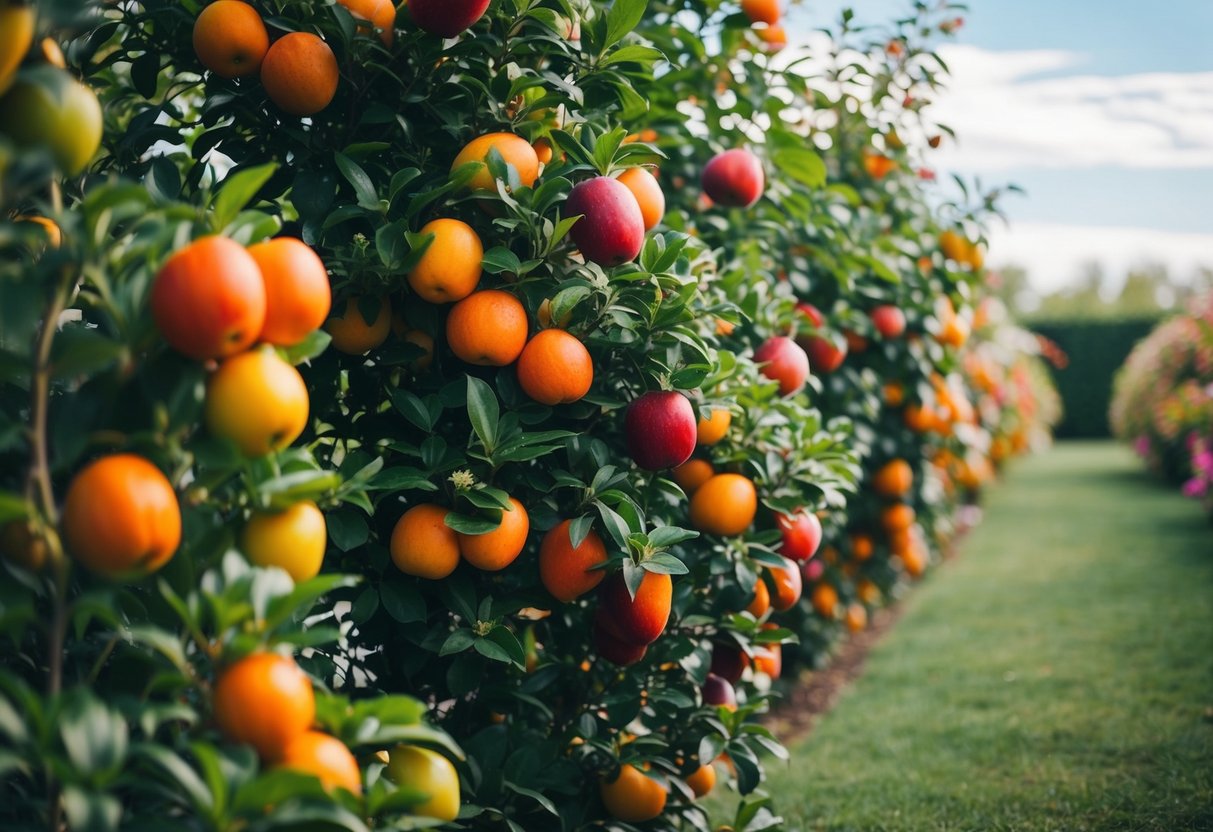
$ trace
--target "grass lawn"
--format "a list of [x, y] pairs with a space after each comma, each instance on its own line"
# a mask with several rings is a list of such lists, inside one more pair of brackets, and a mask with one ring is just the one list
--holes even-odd
[[1196, 505], [1150, 479], [1125, 449], [1105, 443], [1068, 443], [1041, 457], [1021, 462], [991, 495], [984, 522], [962, 545], [962, 554], [912, 594], [906, 616], [870, 656], [866, 672], [806, 741], [793, 749], [789, 768], [774, 762], [769, 786], [791, 830], [1029, 830], [1033, 832], [1093, 830], [1213, 830], [1213, 531]]

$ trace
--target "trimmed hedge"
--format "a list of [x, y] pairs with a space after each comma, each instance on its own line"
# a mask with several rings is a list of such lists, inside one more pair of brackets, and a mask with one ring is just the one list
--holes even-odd
[[1058, 438], [1102, 438], [1111, 436], [1108, 416], [1114, 375], [1137, 343], [1148, 335], [1159, 322], [1159, 316], [1101, 320], [1054, 320], [1029, 324], [1034, 331], [1056, 343], [1068, 358], [1068, 364], [1061, 368], [1051, 365], [1050, 369], [1062, 399], [1064, 416], [1055, 433]]

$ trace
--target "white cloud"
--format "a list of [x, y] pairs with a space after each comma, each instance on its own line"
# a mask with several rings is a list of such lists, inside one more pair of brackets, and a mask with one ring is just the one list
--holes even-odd
[[1040, 73], [1057, 73], [1082, 61], [1079, 53], [1056, 50], [1018, 51], [991, 51], [968, 45], [950, 45], [940, 50], [952, 71], [947, 91], [937, 102], [931, 114], [959, 132], [959, 142], [936, 160], [939, 167], [986, 174], [1011, 168], [1034, 167], [1063, 168], [1110, 166], [1153, 169], [1213, 167], [1213, 73], [1147, 73], [1119, 76], [1071, 75], [1035, 79]]
[[991, 231], [988, 263], [995, 268], [1011, 264], [1026, 268], [1033, 287], [1039, 292], [1050, 292], [1075, 281], [1089, 262], [1096, 261], [1102, 266], [1109, 289], [1115, 290], [1131, 268], [1145, 264], [1163, 264], [1174, 279], [1186, 280], [1198, 266], [1213, 267], [1213, 234], [1186, 233], [1140, 228], [1065, 225], [1049, 223], [1017, 222], [1009, 226], [998, 226]]

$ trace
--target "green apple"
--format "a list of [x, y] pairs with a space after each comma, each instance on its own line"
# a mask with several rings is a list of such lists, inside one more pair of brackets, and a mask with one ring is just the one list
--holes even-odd
[[43, 65], [21, 72], [8, 92], [0, 100], [0, 132], [12, 139], [15, 144], [25, 147], [44, 147], [50, 150], [59, 168], [68, 176], [74, 176], [84, 169], [98, 149], [102, 135], [103, 121], [101, 107], [94, 92], [61, 68]]

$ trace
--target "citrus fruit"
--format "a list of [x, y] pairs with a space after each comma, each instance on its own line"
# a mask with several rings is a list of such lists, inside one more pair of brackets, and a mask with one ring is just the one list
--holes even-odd
[[460, 805], [460, 781], [454, 766], [446, 757], [432, 750], [414, 746], [401, 745], [391, 750], [386, 773], [389, 779], [401, 785], [426, 793], [429, 797], [422, 803], [411, 808], [412, 813], [445, 821], [452, 821], [458, 816]]
[[873, 489], [878, 495], [891, 498], [903, 496], [909, 492], [913, 483], [913, 473], [910, 464], [902, 459], [894, 459], [877, 470], [873, 476], [872, 483]]
[[612, 816], [627, 823], [641, 823], [658, 817], [664, 810], [668, 794], [666, 788], [656, 781], [646, 776], [640, 769], [633, 765], [625, 764], [613, 779], [602, 781], [600, 788], [600, 796], [605, 807]]
[[201, 64], [210, 71], [224, 78], [234, 78], [257, 73], [270, 46], [267, 29], [259, 13], [250, 5], [239, 0], [217, 0], [203, 8], [195, 22], [192, 39], [195, 52]]
[[241, 549], [249, 560], [257, 566], [282, 568], [298, 583], [316, 576], [321, 569], [327, 541], [327, 527], [323, 514], [313, 501], [299, 501], [284, 511], [255, 513], [245, 526], [240, 537]]
[[727, 408], [712, 408], [709, 417], [700, 416], [697, 425], [697, 442], [702, 445], [713, 445], [721, 441], [727, 433], [732, 421], [732, 414]]
[[423, 299], [432, 303], [445, 303], [462, 300], [472, 294], [481, 277], [484, 251], [480, 238], [468, 224], [456, 219], [440, 218], [427, 223], [419, 233], [423, 235], [433, 235], [433, 239], [408, 275], [409, 285]]
[[100, 104], [95, 93], [65, 70], [51, 65], [42, 65], [24, 71], [12, 80], [8, 90], [0, 100], [0, 133], [11, 139], [19, 147], [48, 150], [59, 169], [68, 176], [77, 176], [97, 152], [102, 138], [103, 118]]
[[607, 562], [606, 548], [598, 534], [591, 529], [578, 546], [573, 548], [570, 535], [571, 521], [566, 519], [546, 533], [541, 544], [539, 554], [539, 568], [541, 581], [549, 593], [561, 602], [568, 603], [597, 587], [606, 574], [602, 569], [595, 568]]
[[398, 569], [407, 574], [435, 580], [448, 576], [457, 567], [460, 556], [459, 540], [456, 532], [444, 523], [449, 510], [433, 504], [421, 504], [411, 508], [402, 515], [393, 530], [390, 545], [391, 557]]
[[497, 132], [483, 135], [473, 140], [460, 151], [451, 165], [452, 173], [465, 164], [478, 163], [478, 168], [466, 186], [473, 190], [496, 192], [495, 180], [486, 162], [490, 150], [495, 149], [500, 153], [505, 162], [516, 170], [522, 187], [531, 187], [538, 177], [539, 160], [535, 150], [525, 139], [510, 133]]
[[33, 7], [6, 4], [0, 7], [0, 94], [4, 93], [11, 83], [22, 60], [29, 50], [33, 40], [35, 24]]
[[331, 309], [331, 291], [327, 271], [319, 256], [306, 244], [294, 238], [281, 237], [253, 245], [247, 250], [258, 266], [264, 282], [266, 297], [266, 317], [258, 340], [280, 346], [293, 346], [302, 342], [315, 330], [323, 325]]
[[312, 682], [293, 659], [273, 653], [264, 652], [253, 654], [237, 661], [222, 672], [215, 684], [213, 692], [213, 707], [215, 719], [224, 735], [232, 741], [253, 746], [263, 759], [272, 762], [280, 761], [288, 745], [311, 728], [316, 716], [315, 699]]
[[210, 379], [207, 390], [205, 408], [205, 421], [211, 433], [234, 443], [246, 457], [259, 457], [285, 448], [297, 439], [307, 425], [309, 410], [309, 397], [307, 388], [298, 370], [269, 348], [260, 348], [226, 359]]
[[502, 512], [501, 524], [494, 531], [479, 535], [457, 533], [459, 550], [465, 560], [477, 568], [486, 571], [498, 571], [510, 565], [520, 554], [526, 543], [529, 530], [529, 519], [526, 509], [519, 500], [510, 497], [511, 509]]
[[582, 343], [575, 337], [560, 329], [546, 329], [536, 334], [525, 346], [517, 364], [518, 381], [524, 392], [535, 401], [551, 406], [578, 401], [588, 393], [592, 383], [594, 370], [592, 359]]
[[672, 470], [671, 474], [674, 480], [683, 490], [688, 495], [692, 495], [700, 486], [714, 475], [715, 471], [710, 462], [702, 459], [691, 459]]
[[379, 38], [385, 46], [390, 48], [394, 41], [396, 14], [396, 9], [391, 0], [337, 0], [340, 4], [347, 8], [355, 18], [365, 21], [371, 25], [360, 25], [356, 28], [359, 33], [372, 34], [374, 30], [379, 30]]
[[711, 764], [706, 765], [702, 765], [694, 772], [685, 779], [686, 784], [697, 798], [702, 797], [711, 792], [715, 785], [716, 781], [716, 775], [715, 770]]
[[690, 498], [690, 517], [692, 526], [700, 531], [723, 536], [738, 535], [745, 531], [753, 521], [757, 510], [757, 494], [752, 481], [739, 474], [726, 473], [715, 475], [702, 484]]
[[354, 294], [346, 299], [340, 315], [328, 319], [324, 326], [331, 336], [333, 347], [344, 354], [361, 355], [383, 344], [391, 330], [391, 306], [389, 300], [385, 297], [377, 299], [377, 310], [373, 321], [368, 322], [363, 313], [361, 298]]
[[330, 46], [317, 35], [306, 32], [292, 32], [276, 40], [266, 53], [260, 69], [261, 82], [270, 100], [280, 109], [289, 114], [299, 116], [312, 116], [327, 107], [336, 94], [339, 78], [339, 71], [336, 58]]
[[484, 290], [472, 294], [455, 304], [446, 321], [447, 342], [454, 354], [467, 363], [484, 366], [506, 366], [517, 360], [526, 345], [528, 329], [528, 317], [525, 309], [514, 295], [498, 290]]
[[328, 792], [340, 787], [354, 794], [362, 794], [361, 771], [355, 758], [346, 745], [333, 736], [317, 731], [305, 731], [287, 743], [283, 751], [277, 767], [316, 776]]

